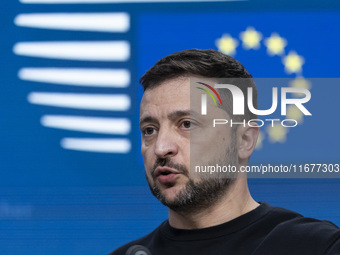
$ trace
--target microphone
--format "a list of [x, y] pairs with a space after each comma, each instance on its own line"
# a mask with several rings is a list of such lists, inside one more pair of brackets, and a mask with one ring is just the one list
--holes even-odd
[[130, 247], [127, 251], [125, 255], [151, 255], [151, 252], [145, 247], [141, 245], [134, 245]]

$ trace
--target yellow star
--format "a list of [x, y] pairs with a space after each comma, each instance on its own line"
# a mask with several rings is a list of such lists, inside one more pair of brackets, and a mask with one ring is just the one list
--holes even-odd
[[311, 85], [310, 81], [307, 80], [301, 77], [299, 77], [289, 82], [290, 86], [296, 88], [303, 88], [308, 90], [311, 89]]
[[273, 128], [271, 124], [267, 126], [267, 134], [268, 132], [270, 142], [275, 143], [275, 142], [279, 142], [282, 143], [286, 141], [286, 137], [288, 130], [288, 128], [281, 126], [283, 125], [278, 124], [274, 124]]
[[235, 55], [236, 53], [236, 49], [239, 44], [237, 40], [233, 38], [228, 34], [224, 34], [221, 38], [216, 40], [216, 45], [219, 51], [220, 51], [225, 54], [230, 55]]
[[304, 58], [296, 53], [295, 51], [290, 51], [288, 55], [287, 56], [283, 58], [283, 63], [285, 67], [285, 70], [288, 74], [301, 72], [302, 70], [302, 66], [305, 62]]
[[291, 105], [287, 107], [287, 115], [286, 115], [288, 119], [293, 119], [297, 121], [299, 125], [300, 124], [303, 122], [303, 116], [304, 116], [300, 109], [298, 109], [295, 105]]
[[[298, 88], [303, 88], [309, 90], [311, 89], [311, 82], [301, 77], [299, 77], [289, 82], [289, 84], [291, 87]], [[294, 93], [292, 94], [296, 97], [301, 97], [305, 95], [302, 93]]]
[[255, 148], [257, 150], [261, 149], [263, 145], [264, 136], [263, 132], [260, 131], [259, 134]]
[[276, 33], [272, 33], [270, 37], [265, 39], [264, 43], [267, 47], [267, 53], [271, 56], [284, 54], [284, 49], [287, 45], [287, 40], [281, 37], [280, 36], [280, 35]]
[[240, 33], [240, 39], [241, 39], [243, 43], [243, 47], [246, 49], [259, 49], [260, 47], [260, 42], [262, 39], [262, 34], [254, 29], [253, 27], [248, 27], [246, 30], [246, 31]]

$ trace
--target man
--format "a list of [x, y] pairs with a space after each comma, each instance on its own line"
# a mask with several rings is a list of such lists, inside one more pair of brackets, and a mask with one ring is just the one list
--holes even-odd
[[[249, 86], [253, 88], [253, 102], [256, 107], [256, 88], [251, 75], [240, 63], [231, 57], [214, 50], [203, 50], [193, 49], [172, 54], [158, 61], [141, 79], [144, 92], [140, 110], [140, 126], [142, 137], [142, 153], [144, 161], [147, 181], [153, 194], [165, 205], [169, 208], [169, 219], [148, 235], [125, 245], [114, 251], [111, 255], [138, 254], [132, 253], [132, 249], [148, 249], [154, 255], [230, 254], [234, 255], [265, 254], [271, 255], [290, 254], [340, 254], [340, 230], [332, 223], [304, 217], [294, 212], [271, 206], [263, 202], [258, 203], [251, 197], [244, 173], [239, 171], [207, 177], [203, 174], [194, 173], [197, 165], [206, 165], [235, 166], [238, 170], [247, 164], [256, 144], [259, 129], [257, 125], [217, 125], [212, 129], [212, 120], [217, 118], [230, 120], [239, 116], [232, 116], [230, 95], [220, 92], [223, 101], [230, 102], [217, 107], [211, 102], [207, 103], [209, 114], [201, 114], [201, 90], [194, 87], [200, 85], [211, 88], [219, 78], [232, 80], [244, 93]], [[247, 109], [242, 117], [247, 120], [256, 118]]]

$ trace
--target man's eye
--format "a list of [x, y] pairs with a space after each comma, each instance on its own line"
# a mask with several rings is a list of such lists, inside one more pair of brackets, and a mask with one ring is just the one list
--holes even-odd
[[155, 131], [155, 129], [151, 127], [148, 127], [144, 129], [144, 135], [152, 135]]
[[189, 129], [191, 126], [191, 121], [184, 121], [183, 120], [182, 125], [184, 128]]

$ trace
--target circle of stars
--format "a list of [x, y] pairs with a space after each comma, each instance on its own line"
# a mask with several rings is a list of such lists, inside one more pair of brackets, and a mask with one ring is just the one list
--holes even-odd
[[[279, 35], [280, 34], [274, 32], [269, 37], [264, 38], [261, 32], [257, 31], [254, 27], [248, 26], [245, 31], [240, 32], [239, 37], [242, 43], [243, 50], [257, 50], [261, 48], [261, 43], [263, 43], [269, 56], [277, 56], [281, 57], [282, 63], [284, 66], [284, 71], [288, 74], [295, 74], [296, 78], [290, 82], [289, 86], [297, 88], [304, 88], [309, 90], [311, 86], [310, 82], [302, 77], [302, 72], [305, 61], [304, 57], [300, 56], [297, 52], [292, 50], [287, 53], [286, 54], [285, 49], [288, 44], [287, 40]], [[241, 44], [237, 38], [233, 38], [231, 34], [224, 34], [219, 38], [217, 39], [215, 43], [219, 51], [228, 55], [235, 56], [237, 52], [237, 48]], [[265, 129], [268, 136], [268, 140], [273, 143], [284, 143], [289, 129], [285, 128], [280, 125], [268, 125]], [[303, 121], [303, 113], [294, 105], [290, 105], [287, 110], [287, 118], [294, 119], [301, 124]], [[263, 141], [265, 140], [265, 132], [260, 131], [256, 147], [256, 149], [261, 149], [263, 145]], [[299, 97], [299, 93], [295, 93], [294, 96]]]

